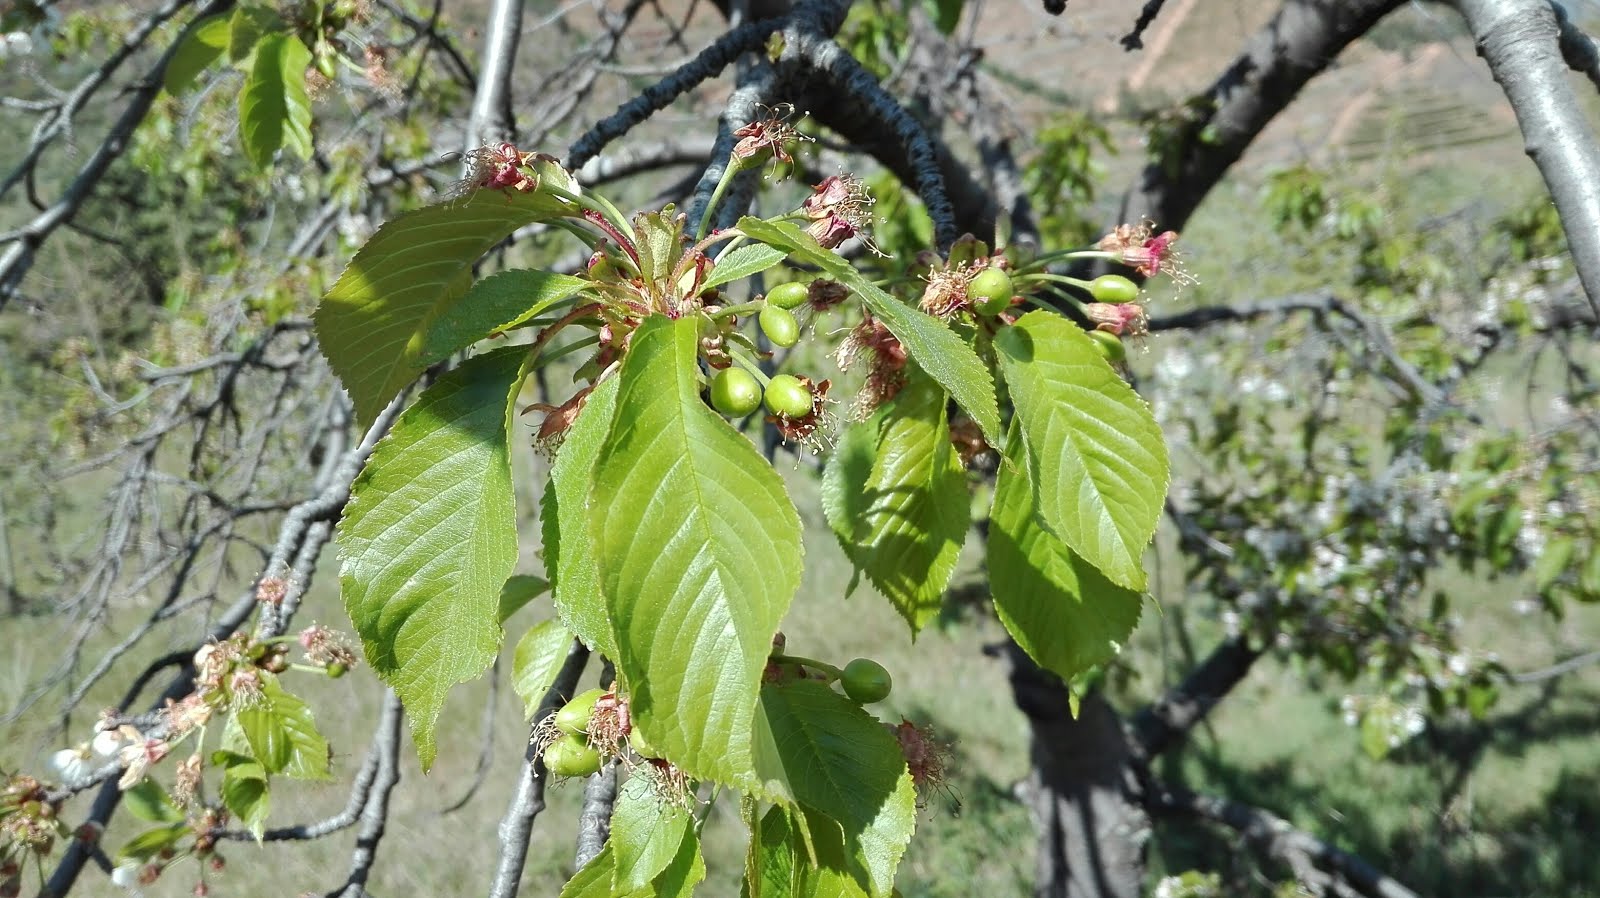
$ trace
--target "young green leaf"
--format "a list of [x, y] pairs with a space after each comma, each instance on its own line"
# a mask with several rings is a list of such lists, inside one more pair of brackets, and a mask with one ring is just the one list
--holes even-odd
[[248, 744], [251, 754], [269, 774], [280, 774], [299, 779], [330, 779], [328, 745], [316, 727], [312, 711], [302, 699], [284, 690], [275, 677], [263, 675], [260, 700], [234, 711], [234, 719]]
[[1168, 455], [1161, 431], [1148, 406], [1107, 364], [1081, 329], [1058, 315], [1035, 310], [998, 334], [995, 343], [1000, 365], [1014, 403], [1038, 501], [1038, 513], [1045, 526], [1077, 554], [1101, 570], [1114, 584], [1141, 591], [1146, 579], [1141, 559], [1158, 523], [1169, 479]]
[[477, 677], [494, 661], [502, 636], [498, 614], [500, 593], [518, 558], [514, 496], [509, 457], [508, 416], [525, 371], [526, 347], [510, 347], [473, 358], [439, 379], [400, 417], [390, 435], [378, 445], [352, 489], [352, 498], [339, 525], [342, 597], [374, 670], [403, 700], [424, 770], [434, 758], [434, 721], [453, 684]]
[[310, 130], [311, 109], [303, 75], [311, 60], [310, 51], [294, 35], [275, 33], [263, 36], [256, 45], [252, 64], [239, 100], [240, 138], [247, 155], [258, 169], [268, 169], [277, 150], [286, 147], [302, 158], [309, 158], [312, 150]]
[[909, 382], [881, 413], [869, 468], [863, 471], [861, 446], [848, 446], [830, 463], [824, 484], [824, 510], [844, 552], [905, 619], [914, 634], [938, 613], [970, 523], [970, 507], [964, 471], [949, 440], [945, 392], [925, 376], [914, 372]]
[[1001, 429], [992, 375], [970, 346], [940, 321], [905, 304], [873, 285], [863, 274], [833, 252], [825, 250], [799, 228], [787, 222], [771, 222], [747, 216], [737, 224], [741, 232], [821, 268], [830, 277], [846, 285], [861, 298], [871, 312], [899, 339], [913, 360], [951, 394], [982, 428], [990, 443], [998, 445]]
[[260, 841], [265, 822], [270, 810], [270, 792], [266, 770], [258, 763], [248, 758], [226, 765], [220, 791], [224, 806]]
[[185, 821], [184, 811], [176, 805], [161, 786], [152, 779], [144, 779], [122, 793], [124, 804], [132, 815], [138, 819], [154, 823], [173, 823]]
[[514, 614], [530, 602], [550, 589], [550, 583], [543, 578], [531, 575], [513, 575], [503, 584], [500, 593], [497, 616], [502, 624]]
[[875, 718], [854, 703], [817, 681], [799, 681], [782, 685], [769, 684], [762, 689], [755, 750], [759, 788], [769, 798], [795, 805], [803, 816], [819, 862], [849, 876], [874, 896], [887, 895], [892, 887], [895, 869], [910, 840], [915, 823], [915, 794], [897, 739]]
[[631, 776], [624, 785], [615, 805], [611, 822], [610, 843], [615, 859], [613, 894], [628, 894], [645, 888], [672, 864], [678, 853], [684, 836], [692, 827], [694, 819], [688, 808], [675, 802], [665, 802], [645, 776]]
[[538, 191], [527, 193], [480, 190], [468, 198], [419, 209], [386, 222], [359, 251], [315, 312], [316, 333], [322, 350], [351, 397], [361, 426], [369, 425], [379, 412], [426, 368], [424, 346], [434, 322], [445, 317], [468, 295], [472, 267], [479, 257], [521, 225], [560, 216], [565, 208], [560, 200]]
[[545, 693], [553, 683], [565, 659], [573, 636], [558, 619], [552, 618], [530, 628], [518, 642], [514, 654], [513, 686], [516, 693], [524, 702], [526, 718], [531, 719], [536, 712]]
[[1137, 625], [1142, 603], [1141, 593], [1112, 583], [1047, 530], [1040, 521], [1028, 456], [1014, 419], [1004, 461], [1000, 466], [989, 527], [987, 557], [991, 591], [999, 618], [1021, 648], [1042, 667], [1068, 680], [1085, 669], [1112, 660]]
[[[584, 644], [607, 657], [615, 657], [615, 643], [606, 604], [600, 588], [596, 547], [588, 537], [588, 498], [594, 479], [594, 464], [615, 416], [619, 379], [613, 376], [596, 386], [560, 446], [542, 499], [541, 522], [545, 567], [551, 579], [554, 604], [565, 626]], [[561, 534], [571, 534], [571, 540], [564, 540]]]
[[231, 32], [231, 23], [229, 17], [219, 14], [194, 23], [182, 39], [182, 43], [174, 50], [163, 75], [163, 85], [169, 94], [176, 95], [182, 94], [206, 68], [216, 61], [227, 48]]
[[715, 287], [760, 273], [781, 262], [788, 255], [784, 250], [758, 243], [736, 247], [718, 260], [703, 284], [703, 288]]
[[227, 51], [230, 62], [234, 64], [246, 63], [264, 36], [270, 33], [284, 33], [287, 25], [275, 10], [263, 4], [248, 3], [239, 6], [228, 21]]
[[615, 855], [608, 841], [601, 851], [575, 873], [571, 879], [566, 883], [559, 894], [559, 898], [613, 898], [612, 884], [615, 874]]
[[174, 846], [178, 841], [191, 833], [191, 828], [185, 823], [180, 822], [144, 831], [131, 839], [120, 848], [116, 856], [118, 860], [148, 861], [164, 849]]
[[589, 286], [589, 282], [574, 277], [536, 269], [514, 269], [497, 273], [474, 283], [458, 301], [442, 309], [438, 317], [428, 324], [418, 364], [427, 366], [469, 347], [492, 334], [508, 330], [531, 320], [554, 305], [569, 298]]
[[[750, 858], [747, 863], [747, 877], [741, 889], [741, 898], [843, 898], [870, 898], [870, 893], [848, 876], [828, 867], [813, 865], [807, 857], [801, 823], [793, 819], [792, 812], [782, 806], [773, 806], [761, 819], [758, 831], [750, 840]], [[751, 889], [750, 870], [759, 881], [759, 889]]]
[[751, 738], [760, 681], [776, 628], [801, 582], [801, 523], [780, 478], [751, 443], [701, 400], [697, 366], [699, 334], [696, 320], [652, 316], [637, 328], [621, 372], [615, 419], [598, 455], [589, 503], [590, 531], [598, 553], [600, 582], [614, 630], [618, 674], [632, 700], [633, 723], [658, 750], [694, 777], [738, 785], [751, 778]]

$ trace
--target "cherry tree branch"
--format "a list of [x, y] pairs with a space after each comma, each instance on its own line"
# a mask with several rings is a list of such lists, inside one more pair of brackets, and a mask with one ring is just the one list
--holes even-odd
[[[62, 194], [29, 223], [0, 237], [0, 243], [10, 243], [0, 258], [0, 310], [16, 295], [40, 245], [57, 229], [70, 221], [112, 165], [129, 147], [134, 130], [144, 121], [163, 85], [162, 77], [169, 62], [201, 20], [232, 5], [232, 0], [210, 0], [197, 11], [196, 16], [164, 51], [156, 63], [127, 92], [127, 103], [104, 139], [79, 170]], [[69, 128], [73, 116], [99, 87], [164, 23], [193, 1], [175, 0], [162, 7], [126, 38], [117, 52], [86, 78], [51, 121], [36, 131], [27, 155], [0, 186], [1, 197], [22, 178], [30, 178], [47, 145]]]
[[487, 143], [512, 140], [516, 133], [512, 83], [515, 59], [522, 26], [523, 0], [494, 0], [485, 30], [485, 44], [479, 82], [476, 89], [465, 142], [468, 149]]
[[361, 898], [366, 895], [365, 886], [376, 858], [377, 848], [386, 831], [390, 798], [400, 776], [399, 753], [402, 706], [398, 697], [392, 690], [386, 693], [375, 751], [379, 756], [378, 770], [370, 793], [360, 816], [360, 825], [352, 858], [351, 871], [344, 885], [328, 893], [328, 898]]
[[1201, 664], [1159, 698], [1135, 714], [1129, 725], [1144, 758], [1153, 758], [1180, 743], [1194, 727], [1244, 679], [1262, 654], [1261, 649], [1252, 646], [1246, 637], [1234, 637], [1221, 642]]
[[1145, 796], [1145, 805], [1153, 815], [1197, 819], [1222, 825], [1237, 832], [1259, 855], [1286, 864], [1304, 884], [1316, 886], [1326, 884], [1342, 885], [1367, 898], [1420, 898], [1413, 891], [1356, 855], [1344, 851], [1264, 810], [1226, 799], [1198, 794], [1180, 788], [1152, 782]]
[[[548, 780], [542, 757], [531, 738], [512, 790], [512, 797], [498, 830], [499, 856], [488, 898], [514, 898], [518, 893], [534, 821], [545, 808], [545, 792]], [[533, 718], [536, 725], [572, 697], [589, 659], [589, 650], [581, 642], [574, 640], [552, 686], [546, 691]]]
[[1341, 51], [1406, 0], [1286, 0], [1276, 16], [1248, 40], [1243, 51], [1192, 107], [1198, 111], [1184, 127], [1178, 145], [1169, 157], [1152, 159], [1122, 199], [1120, 221], [1135, 221], [1148, 216], [1162, 229], [1181, 230], [1188, 218], [1255, 138], [1294, 98], [1309, 81], [1330, 66]]
[[1511, 103], [1524, 138], [1525, 150], [1537, 166], [1556, 204], [1575, 266], [1593, 309], [1600, 315], [1600, 147], [1596, 147], [1596, 138], [1568, 81], [1559, 39], [1561, 28], [1548, 0], [1456, 0], [1456, 5], [1470, 27], [1479, 52]]
[[580, 869], [600, 853], [610, 833], [610, 822], [614, 806], [618, 795], [619, 761], [611, 759], [601, 769], [586, 780], [582, 805], [580, 812], [575, 863]]

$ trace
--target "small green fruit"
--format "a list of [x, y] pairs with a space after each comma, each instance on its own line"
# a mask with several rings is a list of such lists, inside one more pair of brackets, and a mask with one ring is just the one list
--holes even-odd
[[726, 368], [713, 375], [710, 387], [711, 404], [720, 412], [731, 417], [741, 417], [755, 411], [762, 403], [762, 388], [752, 375], [741, 368]]
[[788, 282], [777, 286], [767, 293], [766, 298], [768, 305], [787, 310], [792, 310], [807, 302], [809, 297], [809, 286], [799, 282]]
[[336, 661], [327, 665], [326, 670], [327, 675], [333, 679], [341, 678], [349, 670], [345, 663]]
[[762, 331], [774, 345], [785, 348], [792, 347], [799, 341], [800, 333], [798, 322], [791, 311], [769, 304], [759, 312], [758, 321]]
[[1108, 303], [1126, 303], [1135, 301], [1139, 294], [1139, 287], [1128, 278], [1118, 275], [1104, 275], [1094, 279], [1090, 285], [1090, 292], [1096, 301]]
[[798, 378], [791, 375], [781, 374], [772, 378], [767, 385], [764, 395], [766, 407], [772, 414], [790, 418], [801, 418], [811, 413], [813, 406], [812, 391]]
[[1126, 347], [1118, 335], [1102, 330], [1096, 329], [1088, 332], [1098, 352], [1107, 360], [1114, 363], [1125, 361], [1127, 354]]
[[565, 777], [587, 776], [597, 772], [602, 764], [600, 754], [581, 737], [573, 734], [566, 734], [547, 745], [543, 753], [544, 764], [549, 772], [555, 775]]
[[867, 704], [881, 701], [888, 697], [892, 689], [892, 681], [889, 673], [883, 666], [869, 659], [857, 658], [848, 663], [842, 672], [841, 683], [847, 696], [858, 704]]
[[556, 725], [562, 732], [573, 735], [581, 735], [587, 733], [590, 719], [597, 701], [606, 694], [606, 689], [596, 688], [578, 695], [557, 712], [555, 721]]
[[968, 296], [979, 314], [991, 317], [1000, 313], [1010, 306], [1014, 295], [1013, 283], [1009, 275], [1003, 270], [996, 268], [985, 268], [976, 274], [968, 286]]
[[647, 759], [659, 759], [660, 755], [653, 745], [649, 743], [640, 730], [636, 726], [630, 730], [628, 739], [633, 751], [641, 757]]

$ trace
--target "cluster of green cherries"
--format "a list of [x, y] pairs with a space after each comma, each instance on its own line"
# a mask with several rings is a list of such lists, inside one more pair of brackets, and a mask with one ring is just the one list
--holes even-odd
[[[811, 413], [813, 406], [812, 390], [800, 378], [786, 374], [773, 375], [764, 388], [753, 374], [737, 365], [719, 370], [711, 379], [709, 397], [714, 408], [729, 417], [742, 417], [755, 411], [764, 404], [771, 414], [790, 418], [801, 418]], [[761, 331], [774, 346], [789, 349], [800, 341], [800, 325], [792, 310], [806, 303], [809, 295], [808, 285], [798, 282], [788, 282], [772, 288], [756, 318]]]

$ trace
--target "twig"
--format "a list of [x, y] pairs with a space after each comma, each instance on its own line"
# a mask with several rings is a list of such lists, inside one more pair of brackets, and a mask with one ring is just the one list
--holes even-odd
[[617, 798], [620, 761], [613, 759], [586, 780], [580, 813], [575, 862], [580, 869], [601, 852], [610, 832], [610, 825], [613, 809]]
[[1521, 684], [1537, 683], [1556, 678], [1575, 671], [1593, 663], [1600, 662], [1600, 651], [1591, 651], [1538, 670], [1508, 674], [1507, 679], [1511, 682]]
[[1142, 37], [1144, 33], [1157, 17], [1166, 0], [1147, 0], [1142, 9], [1131, 31], [1119, 40], [1125, 50], [1130, 51], [1143, 48]]
[[351, 871], [344, 885], [328, 893], [328, 898], [358, 898], [366, 894], [364, 887], [376, 857], [376, 850], [385, 832], [388, 819], [390, 797], [400, 777], [399, 752], [402, 707], [398, 697], [392, 690], [386, 693], [378, 737], [375, 741], [374, 752], [379, 758], [371, 792], [360, 815], [361, 824], [352, 856]]
[[[523, 763], [520, 767], [510, 803], [498, 829], [499, 856], [488, 898], [514, 898], [518, 892], [534, 820], [545, 807], [546, 772], [542, 758], [531, 739]], [[589, 650], [580, 642], [574, 639], [564, 663], [551, 687], [546, 691], [534, 716], [535, 725], [572, 697], [589, 658]]]

